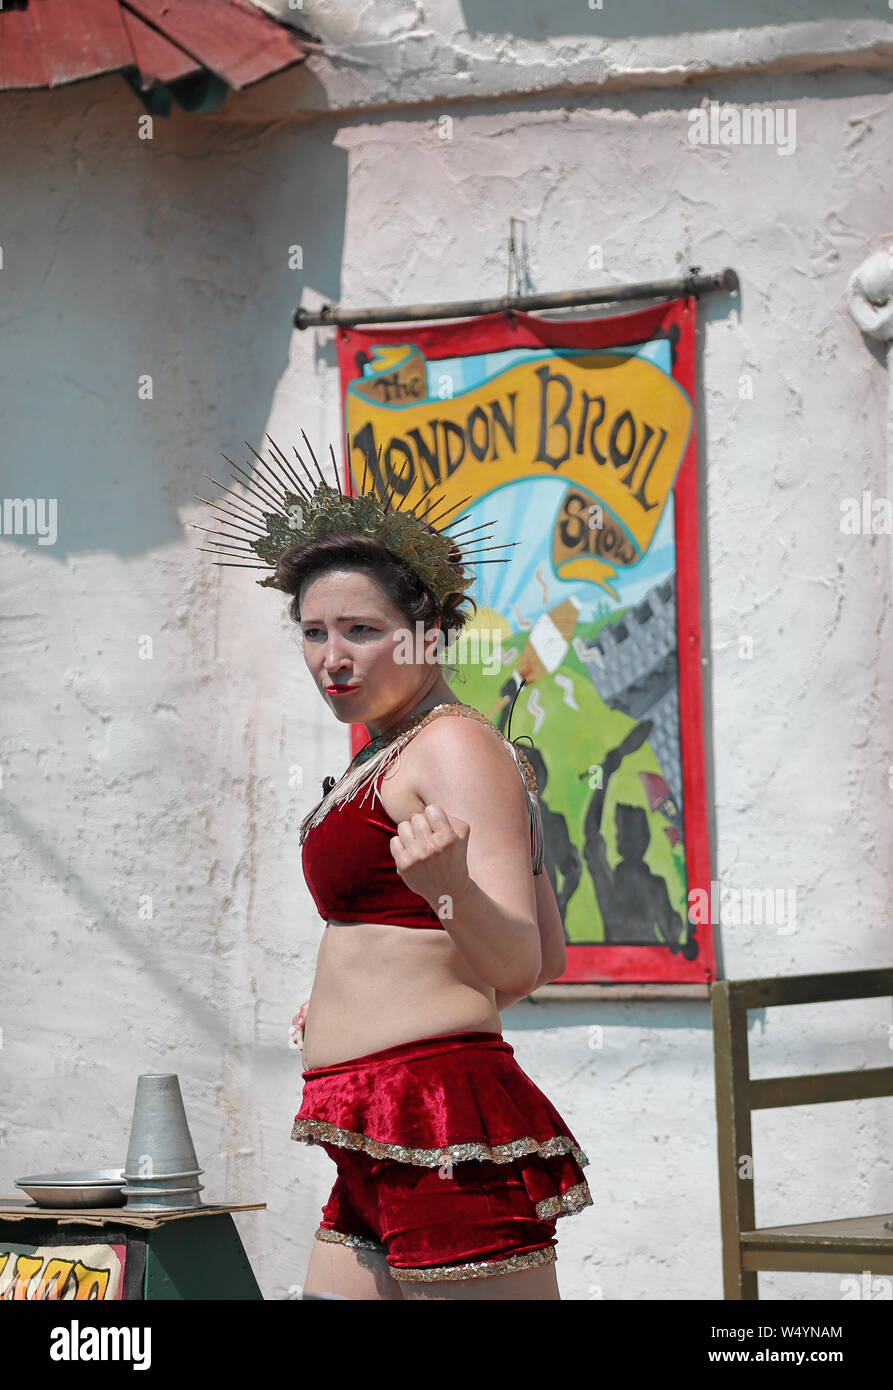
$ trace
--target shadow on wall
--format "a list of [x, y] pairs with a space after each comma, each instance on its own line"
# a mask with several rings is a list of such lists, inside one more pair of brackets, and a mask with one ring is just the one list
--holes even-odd
[[[0, 342], [0, 375], [6, 384], [4, 496], [56, 500], [56, 540], [42, 544], [34, 526], [1, 537], [59, 560], [89, 550], [134, 557], [184, 538], [183, 511], [197, 507], [193, 494], [209, 495], [205, 473], [222, 479], [223, 453], [243, 461], [245, 440], [262, 440], [274, 393], [288, 358], [293, 313], [305, 289], [338, 301], [347, 191], [348, 153], [333, 145], [334, 128], [329, 122], [244, 121], [237, 91], [214, 113], [190, 113], [174, 106], [169, 117], [155, 116], [147, 139], [147, 113], [117, 73], [51, 90], [5, 95], [6, 117], [15, 115], [16, 147], [7, 177], [16, 191], [16, 218], [4, 236], [7, 327]], [[199, 531], [187, 532], [193, 545], [202, 544]]]
[[704, 0], [676, 0], [672, 3], [655, 4], [655, 0], [625, 0], [621, 5], [614, 0], [461, 0], [466, 24], [470, 34], [499, 34], [535, 41], [558, 37], [568, 37], [617, 39], [793, 24], [836, 17], [847, 20], [859, 18], [876, 19], [880, 11], [870, 0], [787, 0], [782, 8], [776, 0], [747, 0], [723, 6]]

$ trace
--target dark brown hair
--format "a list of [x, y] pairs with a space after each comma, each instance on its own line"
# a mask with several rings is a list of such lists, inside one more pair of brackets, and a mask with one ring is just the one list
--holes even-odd
[[442, 631], [462, 629], [472, 615], [460, 604], [469, 604], [476, 613], [475, 601], [459, 591], [448, 595], [440, 606], [431, 591], [408, 564], [379, 544], [374, 538], [360, 534], [341, 534], [319, 538], [288, 550], [278, 559], [275, 576], [283, 591], [293, 596], [288, 612], [294, 623], [300, 623], [300, 607], [301, 589], [312, 579], [332, 569], [353, 569], [365, 572], [375, 579], [392, 603], [403, 612], [412, 625], [417, 621], [428, 623], [440, 618]]

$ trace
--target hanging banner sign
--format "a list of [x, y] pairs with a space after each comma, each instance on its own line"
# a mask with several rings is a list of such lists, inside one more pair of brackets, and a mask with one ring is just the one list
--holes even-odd
[[[715, 977], [705, 800], [701, 699], [694, 361], [695, 299], [686, 297], [633, 313], [561, 323], [514, 312], [425, 327], [337, 330], [345, 435], [351, 443], [343, 481], [355, 491], [392, 492], [409, 507], [435, 487], [439, 513], [465, 517], [460, 531], [489, 522], [491, 544], [517, 540], [508, 564], [475, 564], [477, 614], [459, 634], [447, 634], [446, 674], [457, 697], [480, 710], [529, 753], [537, 775], [546, 841], [546, 865], [564, 921], [569, 967], [560, 982], [706, 982]], [[352, 731], [355, 752], [368, 738], [362, 725]]]

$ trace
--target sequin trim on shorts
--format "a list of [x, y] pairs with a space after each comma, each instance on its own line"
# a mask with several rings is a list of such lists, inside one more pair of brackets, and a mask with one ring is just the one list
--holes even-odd
[[490, 1261], [469, 1263], [455, 1266], [438, 1266], [416, 1269], [399, 1269], [389, 1265], [390, 1274], [399, 1281], [421, 1281], [430, 1282], [499, 1275], [556, 1262], [556, 1249], [551, 1246], [544, 1249], [513, 1255], [506, 1258]]
[[584, 1182], [566, 1190], [562, 1193], [542, 1200], [536, 1203], [537, 1216], [542, 1220], [548, 1220], [553, 1217], [558, 1218], [574, 1213], [594, 1203], [587, 1183]]
[[381, 1244], [370, 1239], [354, 1234], [346, 1234], [329, 1228], [319, 1227], [315, 1233], [315, 1239], [328, 1242], [339, 1243], [358, 1249], [366, 1249], [385, 1254], [385, 1247]]
[[348, 1149], [365, 1151], [375, 1158], [388, 1158], [417, 1166], [438, 1167], [447, 1159], [457, 1162], [476, 1159], [498, 1163], [506, 1163], [533, 1152], [547, 1158], [570, 1152], [581, 1167], [589, 1165], [589, 1158], [569, 1136], [557, 1135], [543, 1142], [530, 1137], [522, 1137], [504, 1144], [491, 1146], [481, 1142], [450, 1144], [438, 1149], [413, 1148], [375, 1140], [363, 1134], [339, 1128], [330, 1123], [310, 1118], [295, 1119], [291, 1139], [309, 1143], [329, 1142]]

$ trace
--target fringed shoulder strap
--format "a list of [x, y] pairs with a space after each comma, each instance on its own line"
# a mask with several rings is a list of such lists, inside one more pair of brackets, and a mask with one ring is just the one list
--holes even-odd
[[432, 708], [405, 732], [356, 767], [351, 767], [329, 790], [320, 802], [303, 821], [300, 830], [300, 841], [303, 842], [309, 829], [319, 824], [334, 806], [340, 806], [353, 799], [362, 791], [361, 804], [365, 802], [371, 789], [378, 794], [374, 785], [389, 766], [396, 762], [398, 766], [402, 749], [433, 719], [449, 714], [471, 717], [486, 725], [500, 737], [511, 753], [522, 778], [527, 801], [531, 833], [531, 854], [534, 875], [541, 874], [544, 866], [544, 839], [535, 774], [527, 757], [485, 716], [472, 706], [459, 703], [442, 703]]

